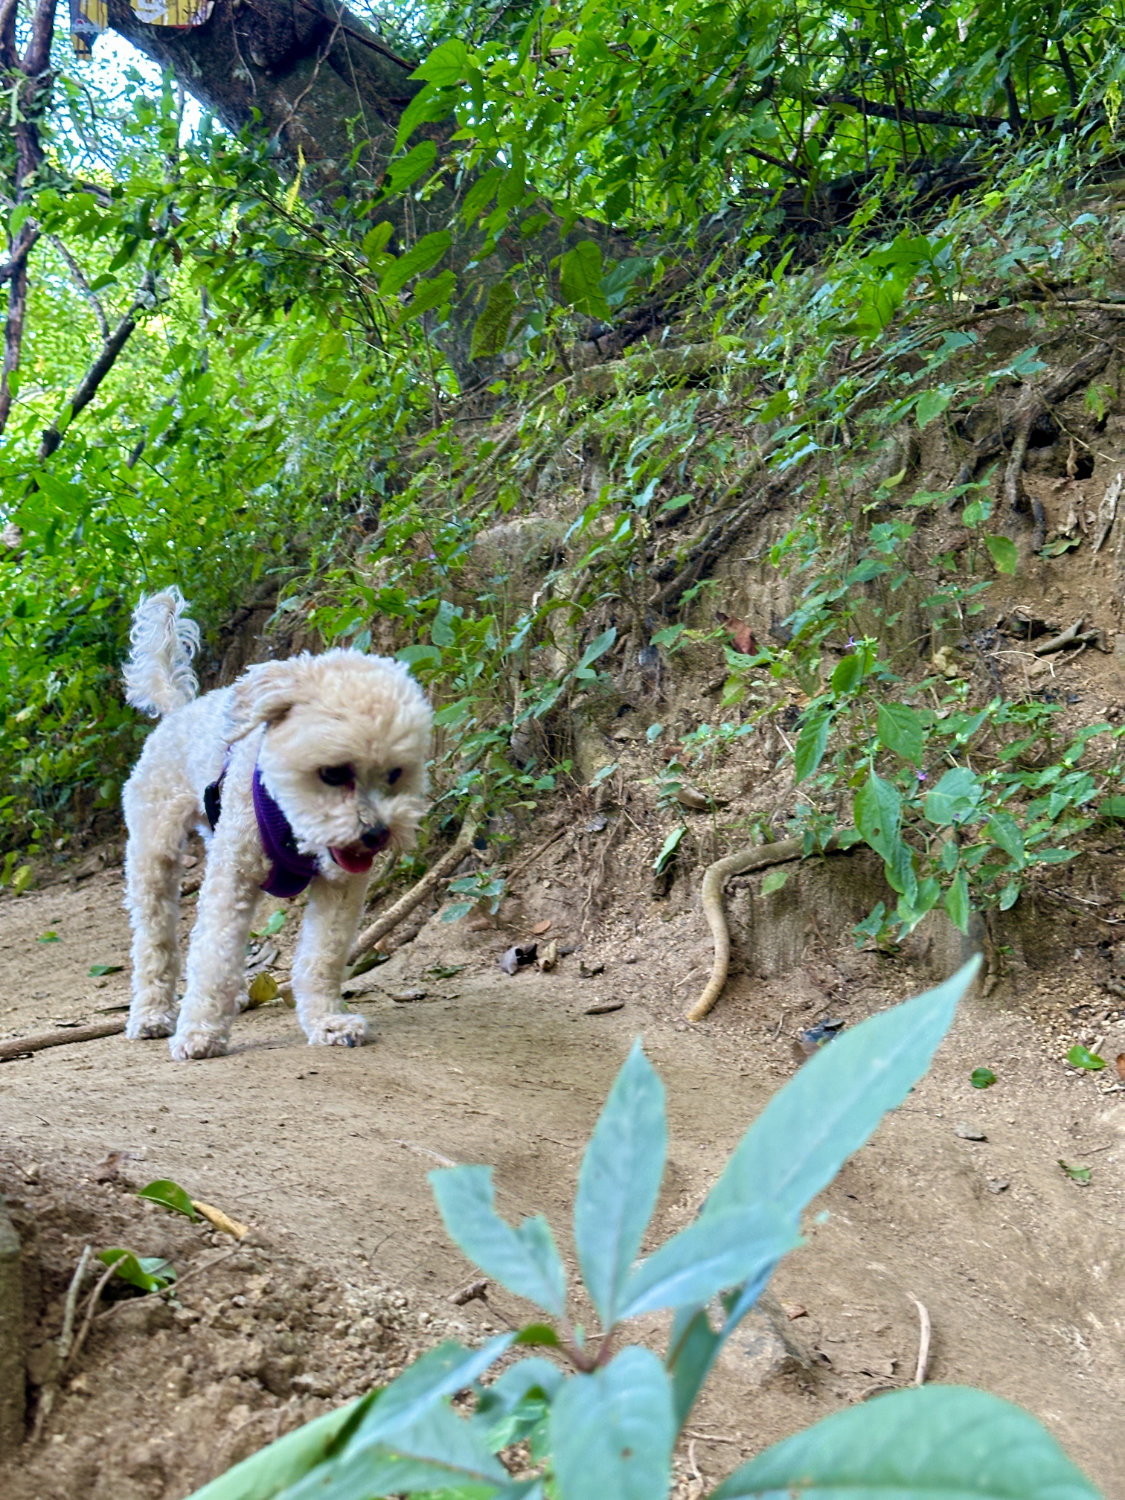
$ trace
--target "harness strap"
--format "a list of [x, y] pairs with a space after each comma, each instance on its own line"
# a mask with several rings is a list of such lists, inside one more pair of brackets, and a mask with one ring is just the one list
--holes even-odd
[[[271, 869], [260, 887], [265, 893], [284, 899], [299, 895], [319, 871], [316, 856], [301, 854], [297, 849], [292, 829], [283, 811], [267, 790], [255, 763], [252, 785], [253, 804], [262, 848], [271, 862]], [[218, 824], [222, 808], [222, 788], [229, 766], [231, 751], [228, 747], [220, 775], [205, 788], [203, 796], [204, 809], [212, 832]]]

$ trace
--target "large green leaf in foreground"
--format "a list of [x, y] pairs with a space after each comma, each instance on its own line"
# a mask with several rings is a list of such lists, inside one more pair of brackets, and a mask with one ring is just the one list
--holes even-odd
[[969, 1388], [933, 1386], [895, 1392], [834, 1415], [770, 1449], [738, 1470], [714, 1491], [711, 1500], [1100, 1500], [1099, 1493], [1069, 1459], [1053, 1438], [1029, 1414], [993, 1396]]

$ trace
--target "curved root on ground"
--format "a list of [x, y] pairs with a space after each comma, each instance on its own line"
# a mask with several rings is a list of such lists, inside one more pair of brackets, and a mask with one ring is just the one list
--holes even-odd
[[[711, 977], [701, 995], [685, 1014], [688, 1020], [694, 1022], [701, 1020], [708, 1014], [719, 997], [727, 980], [730, 958], [730, 937], [722, 900], [724, 884], [731, 876], [788, 862], [802, 857], [804, 850], [803, 839], [792, 839], [773, 843], [747, 846], [709, 866], [704, 875], [701, 893], [704, 912], [714, 940], [714, 956]], [[832, 834], [823, 847], [825, 854], [838, 848], [839, 829]]]
[[416, 884], [362, 932], [355, 941], [349, 955], [349, 964], [354, 964], [412, 911], [416, 908], [442, 879], [451, 875], [471, 847], [480, 825], [482, 815], [480, 806], [473, 804], [454, 844]]

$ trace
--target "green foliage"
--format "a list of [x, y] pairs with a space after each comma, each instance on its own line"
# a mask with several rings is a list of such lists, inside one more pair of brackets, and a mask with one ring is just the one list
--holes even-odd
[[[554, 1324], [535, 1323], [471, 1352], [449, 1343], [426, 1355], [392, 1384], [264, 1449], [197, 1493], [195, 1500], [361, 1500], [394, 1493], [600, 1500], [606, 1493], [634, 1500], [662, 1500], [670, 1491], [672, 1451], [714, 1358], [756, 1300], [780, 1257], [799, 1243], [800, 1216], [809, 1203], [924, 1073], [978, 964], [976, 959], [945, 984], [848, 1031], [810, 1059], [745, 1135], [695, 1221], [637, 1262], [651, 1223], [664, 1167], [666, 1140], [663, 1088], [637, 1042], [626, 1061], [601, 1113], [579, 1171], [573, 1230], [584, 1287], [600, 1319], [597, 1331], [585, 1332], [570, 1321], [567, 1281], [546, 1221], [530, 1218], [515, 1230], [495, 1213], [490, 1169], [465, 1166], [430, 1173], [446, 1227], [463, 1251], [489, 1276], [551, 1314]], [[714, 1492], [715, 1500], [789, 1493], [826, 1499], [847, 1489], [915, 1500], [931, 1495], [1096, 1500], [1096, 1492], [1038, 1423], [1016, 1408], [974, 1389], [931, 1387], [894, 1393], [829, 1418], [743, 1465]], [[627, 1341], [623, 1320], [665, 1306], [676, 1312], [667, 1356]], [[537, 1354], [525, 1355], [486, 1386], [478, 1383], [501, 1354], [528, 1344], [553, 1349], [569, 1372]], [[523, 1439], [529, 1445], [532, 1474], [514, 1481], [493, 1455]], [[453, 1409], [447, 1397], [464, 1387], [472, 1391], [472, 1408]], [[710, 1311], [719, 1298], [717, 1328]]]
[[105, 1266], [113, 1268], [115, 1275], [147, 1294], [164, 1289], [175, 1282], [177, 1274], [173, 1264], [161, 1257], [139, 1257], [129, 1250], [122, 1248], [111, 1248], [98, 1252], [98, 1257]]
[[138, 1197], [160, 1204], [193, 1220], [197, 1220], [199, 1216], [189, 1195], [179, 1184], [169, 1179], [159, 1179], [151, 1182], [137, 1192]]

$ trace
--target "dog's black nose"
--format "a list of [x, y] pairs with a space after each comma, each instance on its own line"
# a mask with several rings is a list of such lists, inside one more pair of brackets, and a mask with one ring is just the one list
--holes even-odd
[[367, 849], [381, 850], [390, 839], [390, 831], [385, 824], [378, 822], [367, 829], [361, 836], [361, 842]]

